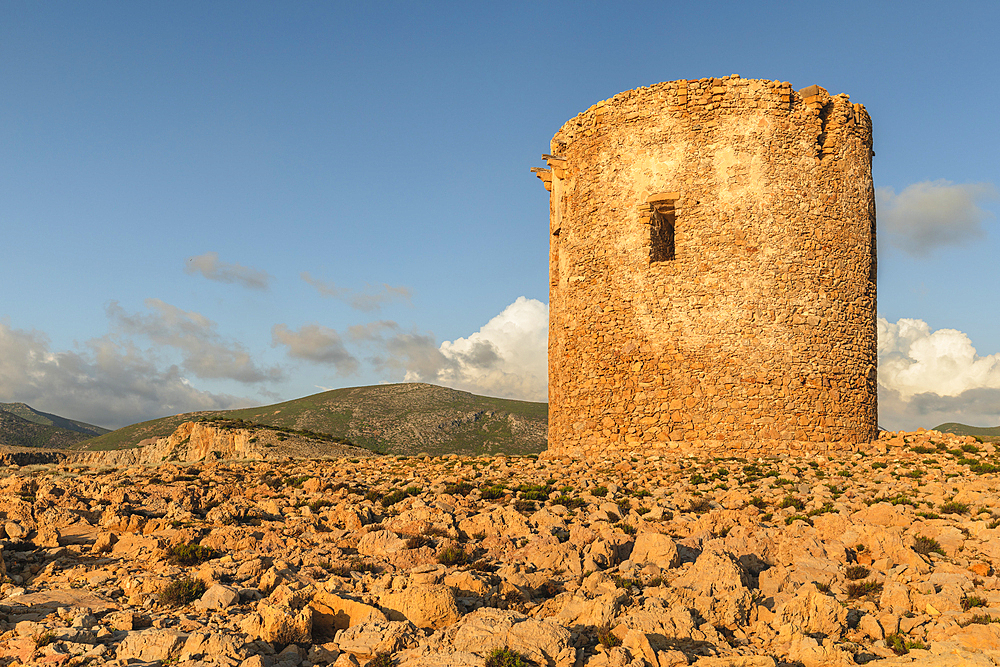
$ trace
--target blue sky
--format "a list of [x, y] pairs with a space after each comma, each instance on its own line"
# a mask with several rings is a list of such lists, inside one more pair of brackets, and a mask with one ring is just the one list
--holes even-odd
[[916, 428], [952, 419], [985, 425], [1000, 424], [1000, 354], [997, 200], [998, 149], [995, 33], [1000, 11], [995, 3], [811, 3], [772, 2], [594, 3], [50, 3], [8, 3], [0, 12], [0, 248], [0, 398], [109, 427], [187, 410], [283, 400], [335, 387], [419, 378], [475, 391], [535, 399], [544, 396], [544, 323], [547, 295], [547, 194], [530, 172], [561, 124], [594, 103], [628, 89], [667, 80], [727, 75], [788, 81], [798, 89], [815, 83], [865, 105], [874, 120], [880, 233], [879, 308], [883, 323], [884, 426]]

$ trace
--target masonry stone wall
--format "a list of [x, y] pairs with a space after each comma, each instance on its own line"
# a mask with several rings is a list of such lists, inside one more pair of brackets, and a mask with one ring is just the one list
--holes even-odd
[[681, 80], [625, 92], [595, 105], [564, 125], [552, 140], [546, 167], [535, 170], [550, 191], [549, 447], [551, 454], [591, 457], [613, 450], [646, 454], [684, 448], [725, 452], [844, 449], [877, 439], [875, 207], [871, 172], [872, 138], [870, 117], [862, 106], [815, 86], [796, 92], [786, 83], [733, 77], [719, 79]]

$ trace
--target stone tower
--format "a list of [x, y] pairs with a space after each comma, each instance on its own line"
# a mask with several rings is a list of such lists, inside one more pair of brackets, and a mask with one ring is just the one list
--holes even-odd
[[549, 447], [554, 454], [592, 457], [608, 450], [649, 453], [672, 449], [762, 452], [840, 448], [877, 439], [876, 370], [876, 252], [871, 119], [863, 107], [815, 85], [797, 92], [787, 83], [733, 77], [718, 79], [682, 80], [624, 92], [594, 106], [567, 122], [552, 139], [547, 168], [534, 169], [550, 193]]

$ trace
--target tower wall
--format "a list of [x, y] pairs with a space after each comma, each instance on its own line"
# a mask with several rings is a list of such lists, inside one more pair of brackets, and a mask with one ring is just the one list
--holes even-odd
[[733, 78], [669, 82], [622, 93], [589, 109], [564, 125], [552, 140], [547, 169], [536, 170], [550, 191], [549, 449], [552, 453], [591, 457], [613, 449], [646, 453], [705, 445], [734, 451], [844, 447], [877, 439], [875, 231], [871, 120], [864, 107], [816, 86], [795, 93], [787, 83]]

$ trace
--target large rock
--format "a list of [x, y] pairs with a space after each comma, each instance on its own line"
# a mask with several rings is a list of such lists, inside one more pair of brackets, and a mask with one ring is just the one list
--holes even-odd
[[599, 627], [611, 624], [621, 609], [622, 603], [628, 600], [628, 596], [624, 591], [616, 590], [591, 599], [577, 595], [568, 596], [556, 618], [560, 624], [567, 627], [583, 629], [591, 627]]
[[834, 598], [821, 592], [812, 584], [807, 584], [799, 589], [795, 597], [787, 601], [776, 610], [775, 629], [789, 641], [794, 633], [829, 636], [838, 639], [846, 627], [847, 609]]
[[748, 588], [749, 579], [736, 558], [719, 545], [710, 545], [697, 559], [690, 569], [673, 583], [676, 588], [685, 591], [693, 598], [692, 603], [694, 607], [704, 618], [715, 626], [736, 627], [746, 625], [752, 605], [752, 596]]
[[201, 598], [194, 602], [194, 607], [201, 611], [216, 609], [223, 609], [239, 602], [239, 593], [235, 588], [219, 584], [215, 584], [204, 593]]
[[676, 545], [670, 536], [657, 533], [642, 533], [636, 539], [630, 557], [633, 562], [642, 564], [647, 563], [652, 563], [663, 569], [676, 567], [681, 564]]
[[126, 662], [135, 660], [145, 662], [166, 661], [177, 655], [189, 636], [179, 631], [171, 629], [151, 629], [129, 632], [119, 645], [116, 656], [118, 660]]
[[668, 650], [676, 646], [678, 642], [714, 643], [720, 639], [711, 627], [701, 629], [690, 611], [682, 605], [669, 600], [646, 599], [641, 607], [632, 607], [627, 614], [617, 618], [616, 634], [622, 634], [634, 630], [646, 635], [655, 650]]
[[360, 554], [368, 556], [383, 557], [400, 551], [406, 549], [406, 542], [393, 532], [388, 530], [379, 530], [364, 534], [358, 543], [357, 550]]
[[580, 554], [576, 547], [570, 543], [561, 543], [554, 535], [537, 535], [525, 547], [519, 550], [512, 555], [514, 559], [523, 561], [532, 565], [538, 570], [551, 570], [560, 569], [576, 576], [582, 575], [583, 569]]
[[470, 536], [480, 535], [497, 537], [501, 536], [509, 539], [532, 536], [532, 529], [528, 520], [514, 509], [504, 506], [500, 506], [487, 513], [481, 513], [467, 518], [459, 522], [459, 530]]
[[531, 619], [517, 612], [488, 608], [482, 608], [464, 617], [456, 630], [453, 639], [453, 645], [459, 651], [464, 651], [485, 655], [495, 648], [504, 646], [523, 654], [536, 663], [553, 667], [558, 663], [562, 664], [572, 652], [570, 646], [571, 632], [564, 627], [549, 620]]
[[395, 653], [403, 649], [416, 646], [419, 640], [420, 634], [415, 626], [408, 621], [389, 621], [382, 619], [372, 619], [350, 627], [337, 635], [337, 644], [341, 651], [366, 659], [370, 658], [379, 653]]
[[447, 586], [438, 584], [417, 584], [397, 592], [386, 592], [380, 596], [380, 604], [389, 620], [407, 620], [420, 628], [440, 629], [453, 624], [460, 618], [453, 591]]
[[298, 643], [311, 643], [312, 622], [313, 609], [307, 606], [298, 611], [288, 606], [272, 604], [266, 601], [260, 601], [257, 606], [257, 612], [247, 617], [241, 624], [241, 630], [253, 639], [258, 638], [264, 641], [281, 644]]
[[375, 607], [327, 592], [319, 592], [309, 604], [313, 611], [313, 637], [333, 637], [337, 630], [343, 630], [370, 620], [387, 620], [382, 612]]

